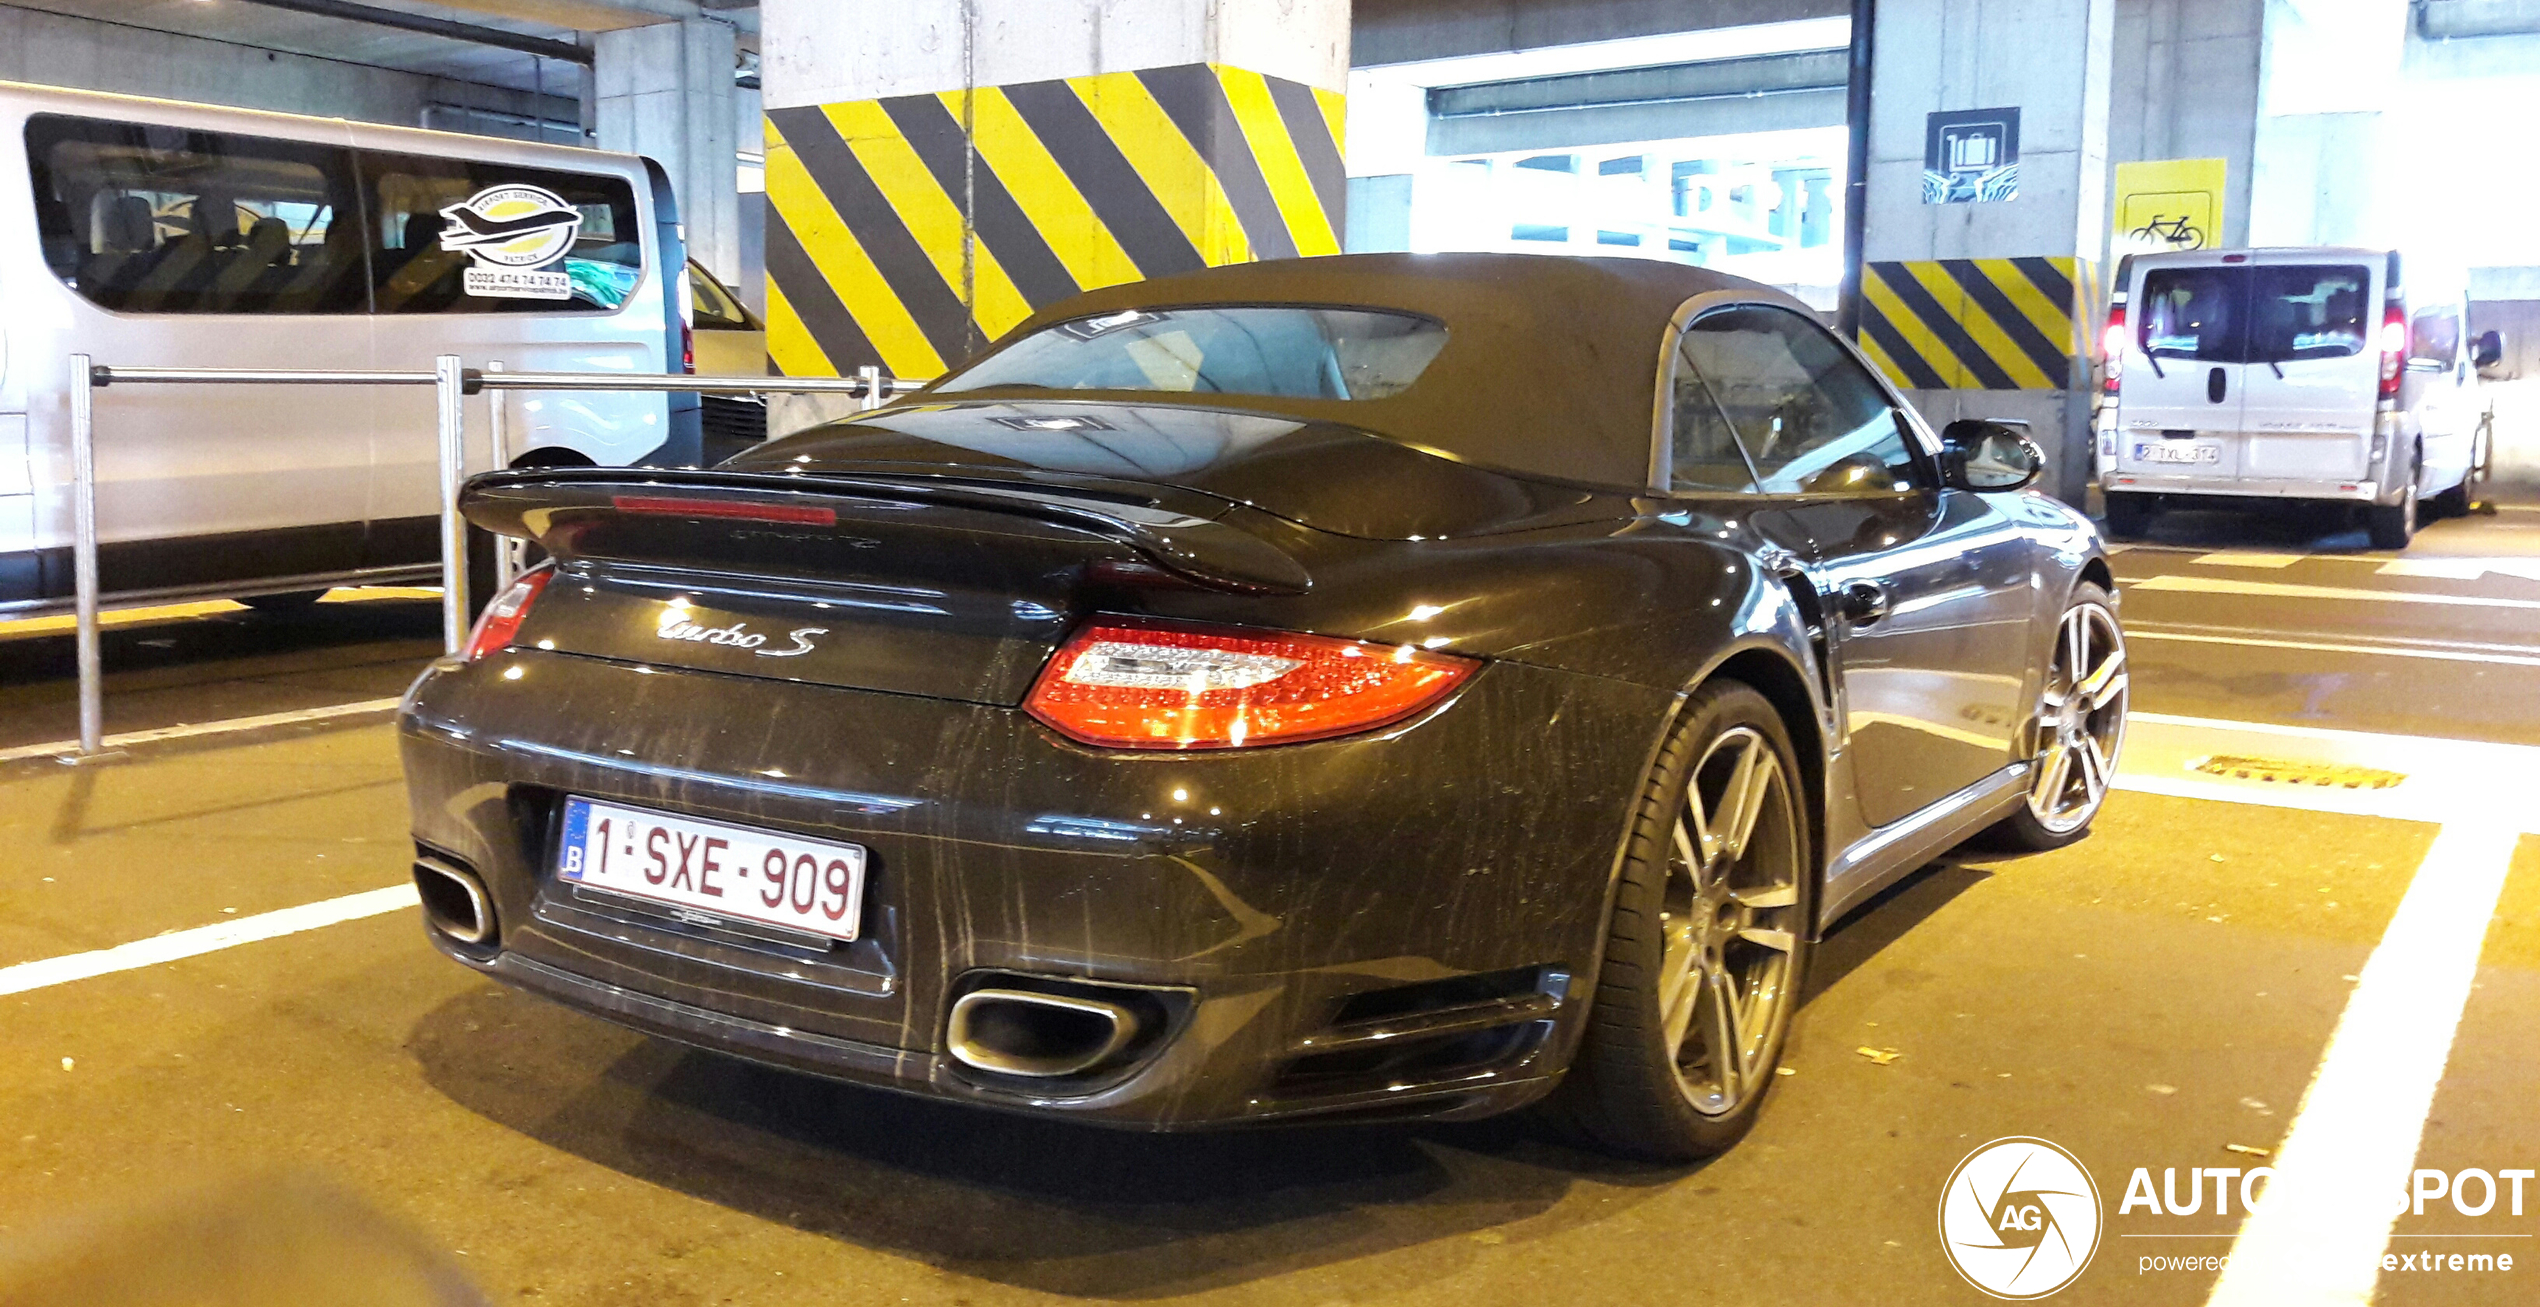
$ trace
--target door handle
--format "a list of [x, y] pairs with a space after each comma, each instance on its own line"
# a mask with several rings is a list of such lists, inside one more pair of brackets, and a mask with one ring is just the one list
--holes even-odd
[[1836, 610], [1852, 626], [1865, 627], [1876, 623], [1889, 613], [1890, 602], [1886, 588], [1875, 580], [1855, 580], [1844, 585], [1835, 597]]
[[2209, 402], [2218, 403], [2223, 402], [2227, 391], [2227, 376], [2224, 368], [2217, 366], [2209, 371], [2207, 390]]

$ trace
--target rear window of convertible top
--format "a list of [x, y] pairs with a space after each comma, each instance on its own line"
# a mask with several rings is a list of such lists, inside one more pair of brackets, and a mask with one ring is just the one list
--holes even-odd
[[1103, 390], [1347, 400], [1380, 399], [1400, 393], [1415, 381], [1443, 348], [1448, 331], [1441, 323], [1412, 314], [1362, 309], [1291, 306], [1212, 306], [1125, 311], [1055, 324], [1016, 341], [940, 387], [938, 394], [1012, 387], [1058, 390]]

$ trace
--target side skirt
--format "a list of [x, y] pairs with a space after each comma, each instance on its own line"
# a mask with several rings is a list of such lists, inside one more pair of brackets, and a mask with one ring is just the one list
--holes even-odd
[[1869, 833], [1828, 864], [1818, 925], [1820, 934], [1886, 886], [2012, 813], [2025, 800], [2032, 763], [2024, 761], [2011, 765], [1896, 822]]

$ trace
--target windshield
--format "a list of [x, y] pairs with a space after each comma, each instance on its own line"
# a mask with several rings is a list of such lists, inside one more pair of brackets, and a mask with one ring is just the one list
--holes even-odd
[[1350, 400], [1381, 399], [1401, 393], [1421, 375], [1445, 343], [1447, 328], [1433, 320], [1401, 313], [1332, 308], [1238, 306], [1130, 311], [1060, 323], [1022, 338], [942, 385], [937, 394], [1016, 386], [1058, 390], [1112, 390]]

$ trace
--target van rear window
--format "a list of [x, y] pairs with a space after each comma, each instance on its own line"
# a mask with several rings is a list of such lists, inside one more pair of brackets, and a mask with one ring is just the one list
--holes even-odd
[[2146, 271], [2138, 343], [2148, 355], [2216, 362], [2274, 363], [2353, 356], [2365, 350], [2371, 325], [2371, 272], [2362, 265], [2258, 265], [2254, 266], [2161, 268]]

